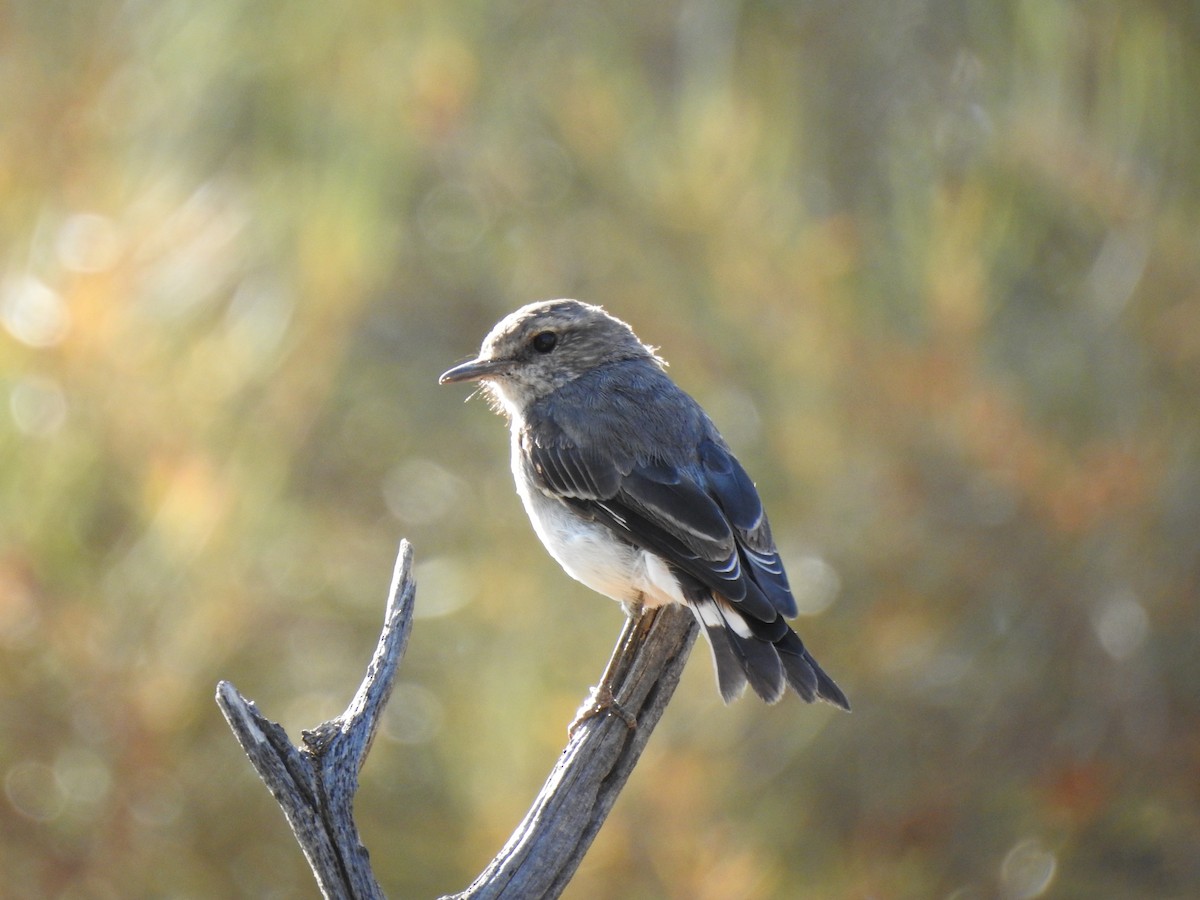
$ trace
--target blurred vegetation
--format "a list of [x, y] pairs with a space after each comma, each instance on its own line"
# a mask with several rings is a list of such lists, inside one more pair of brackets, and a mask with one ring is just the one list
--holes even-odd
[[528, 300], [567, 295], [603, 304], [663, 351], [677, 380], [707, 406], [762, 487], [806, 617], [798, 629], [856, 704], [850, 717], [795, 702], [721, 706], [702, 650], [568, 896], [584, 898], [1169, 898], [1200, 894], [1200, 11], [1192, 0], [819, 0], [601, 4], [11, 0], [0, 13], [0, 854], [5, 897], [313, 897], [311, 878], [279, 812], [242, 757], [211, 699], [217, 679], [229, 678], [295, 734], [344, 708], [375, 642], [397, 540], [415, 542], [421, 613], [387, 724], [365, 769], [358, 814], [379, 876], [392, 897], [422, 897], [465, 887], [516, 824], [563, 744], [565, 724], [599, 672], [619, 628], [619, 609], [565, 578], [536, 543], [511, 488], [503, 423], [435, 376], [471, 352], [499, 316]]

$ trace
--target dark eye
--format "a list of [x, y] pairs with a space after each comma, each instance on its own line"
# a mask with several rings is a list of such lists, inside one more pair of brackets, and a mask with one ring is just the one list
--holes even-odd
[[549, 353], [554, 349], [558, 341], [558, 336], [555, 332], [549, 331], [544, 331], [535, 335], [532, 340], [532, 345], [535, 350], [540, 353]]

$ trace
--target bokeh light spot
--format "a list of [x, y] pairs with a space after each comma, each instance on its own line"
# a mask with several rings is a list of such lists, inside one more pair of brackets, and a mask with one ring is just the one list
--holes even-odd
[[403, 744], [421, 744], [434, 739], [440, 730], [444, 717], [443, 705], [436, 695], [421, 685], [409, 682], [401, 682], [395, 686], [394, 692], [382, 722], [384, 733], [391, 739]]
[[6, 796], [13, 808], [23, 816], [38, 822], [52, 821], [61, 814], [65, 806], [66, 798], [53, 769], [49, 766], [33, 760], [26, 760], [13, 765], [6, 774], [4, 784]]
[[73, 747], [62, 751], [55, 761], [54, 770], [61, 788], [73, 806], [94, 807], [102, 803], [110, 793], [112, 782], [112, 774], [109, 767], [99, 755], [85, 748]]
[[17, 275], [6, 279], [0, 292], [0, 319], [6, 329], [14, 338], [31, 347], [44, 348], [57, 345], [65, 338], [70, 326], [70, 317], [66, 305], [57, 292], [40, 280], [30, 275]]
[[47, 437], [59, 431], [66, 421], [68, 405], [64, 393], [57, 383], [51, 379], [32, 377], [20, 380], [11, 388], [9, 398], [10, 413], [17, 430], [30, 437]]
[[395, 467], [385, 476], [382, 487], [383, 499], [390, 513], [398, 520], [410, 525], [422, 525], [436, 522], [444, 517], [458, 505], [465, 489], [464, 482], [440, 465], [427, 459], [416, 458], [407, 460]]
[[1127, 659], [1141, 647], [1146, 638], [1149, 627], [1149, 618], [1144, 608], [1131, 593], [1121, 592], [1099, 603], [1092, 611], [1092, 625], [1098, 641], [1103, 649], [1116, 661]]
[[1019, 842], [1007, 853], [1001, 865], [1000, 879], [1001, 895], [1005, 900], [1028, 900], [1041, 896], [1051, 884], [1057, 869], [1056, 855], [1049, 851], [1036, 839], [1027, 839]]
[[799, 615], [818, 615], [830, 607], [837, 598], [841, 588], [841, 579], [834, 567], [820, 557], [813, 555], [806, 555], [789, 564], [788, 571], [789, 579], [797, 605]]
[[418, 599], [414, 611], [414, 619], [427, 619], [449, 615], [466, 605], [469, 599], [468, 587], [470, 580], [462, 565], [447, 557], [440, 557], [416, 564], [414, 571], [414, 577], [419, 588]]

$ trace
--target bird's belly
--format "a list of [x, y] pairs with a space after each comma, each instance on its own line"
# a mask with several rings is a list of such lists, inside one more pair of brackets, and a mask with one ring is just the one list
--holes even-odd
[[640, 603], [648, 608], [672, 602], [685, 602], [678, 583], [660, 558], [621, 539], [603, 524], [583, 518], [560, 501], [546, 496], [536, 489], [518, 490], [535, 531], [549, 553], [569, 575], [597, 592], [623, 603]]

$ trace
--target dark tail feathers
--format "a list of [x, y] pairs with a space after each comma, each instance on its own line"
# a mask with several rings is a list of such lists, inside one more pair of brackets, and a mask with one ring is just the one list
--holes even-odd
[[727, 604], [711, 597], [690, 603], [694, 614], [704, 628], [713, 656], [720, 693], [726, 704], [740, 696], [748, 683], [760, 698], [769, 703], [778, 702], [789, 685], [807, 702], [822, 700], [849, 712], [850, 705], [844, 693], [820, 666], [781, 616], [769, 623], [744, 616]]

